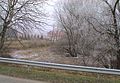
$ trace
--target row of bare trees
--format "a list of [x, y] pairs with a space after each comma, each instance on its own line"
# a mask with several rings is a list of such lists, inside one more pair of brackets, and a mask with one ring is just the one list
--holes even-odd
[[9, 29], [13, 29], [17, 31], [19, 33], [27, 33], [33, 30], [34, 29], [40, 29], [40, 25], [41, 27], [43, 23], [42, 19], [43, 21], [45, 14], [43, 13], [41, 7], [42, 9], [42, 4], [46, 1], [44, 0], [0, 0], [0, 49], [4, 49], [3, 48], [5, 44], [4, 44], [7, 38], [6, 34], [7, 32], [9, 33], [8, 29], [9, 31]]
[[65, 1], [62, 1], [56, 10], [56, 13], [58, 25], [65, 33], [64, 41], [67, 43], [62, 45], [61, 46], [67, 54], [68, 52], [70, 56], [75, 57], [79, 56], [83, 58], [84, 63], [86, 66], [87, 59], [90, 59], [97, 63], [98, 62], [103, 66], [109, 68], [116, 68], [120, 69], [120, 31], [119, 24], [120, 20], [119, 18], [120, 14], [119, 9], [120, 9], [119, 4], [120, 1], [118, 0], [97, 0], [99, 1], [91, 0], [87, 1], [73, 0], [69, 0]]
[[27, 40], [38, 39], [44, 39], [43, 35], [39, 36], [41, 35], [35, 35], [26, 34], [16, 37], [23, 40]]

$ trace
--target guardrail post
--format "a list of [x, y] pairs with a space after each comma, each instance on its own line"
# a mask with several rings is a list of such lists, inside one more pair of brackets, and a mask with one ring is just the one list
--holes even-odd
[[27, 65], [27, 69], [29, 73], [30, 71], [31, 66], [29, 65]]
[[99, 83], [100, 77], [99, 73], [97, 73], [97, 83]]

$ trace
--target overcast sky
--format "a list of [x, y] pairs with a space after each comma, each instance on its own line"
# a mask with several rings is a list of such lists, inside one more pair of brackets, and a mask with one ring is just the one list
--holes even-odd
[[44, 11], [47, 15], [48, 16], [45, 22], [49, 25], [44, 26], [44, 32], [43, 30], [44, 34], [45, 34], [50, 31], [51, 31], [53, 27], [55, 24], [54, 15], [54, 11], [55, 5], [57, 1], [58, 0], [50, 0], [46, 2], [49, 3], [44, 6]]
[[54, 14], [54, 10], [57, 0], [49, 0], [46, 2], [48, 3], [44, 5], [44, 12], [46, 13], [47, 17], [45, 20], [45, 23], [49, 24], [47, 25], [43, 25], [45, 26], [41, 28], [43, 28], [43, 31], [39, 30], [41, 31], [36, 30], [38, 29], [34, 30], [35, 34], [39, 35], [37, 34], [41, 35], [42, 33], [43, 35], [47, 35], [47, 31], [48, 32], [52, 30], [54, 25], [55, 25]]

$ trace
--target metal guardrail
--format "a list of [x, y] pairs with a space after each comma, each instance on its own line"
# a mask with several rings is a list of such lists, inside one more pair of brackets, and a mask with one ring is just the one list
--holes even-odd
[[94, 73], [109, 74], [116, 75], [120, 75], [120, 70], [114, 69], [100, 68], [94, 67], [80, 66], [74, 65], [60, 64], [53, 63], [43, 62], [34, 61], [26, 60], [17, 59], [5, 58], [0, 58], [0, 62], [9, 63], [19, 64], [24, 65], [34, 66], [41, 67], [53, 68], [60, 69], [68, 70], [75, 71], [79, 71], [90, 72]]

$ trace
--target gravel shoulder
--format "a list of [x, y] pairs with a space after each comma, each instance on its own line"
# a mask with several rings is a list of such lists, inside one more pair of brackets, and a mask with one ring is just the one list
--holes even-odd
[[46, 82], [35, 81], [31, 80], [23, 79], [12, 77], [0, 75], [0, 83], [48, 83]]

